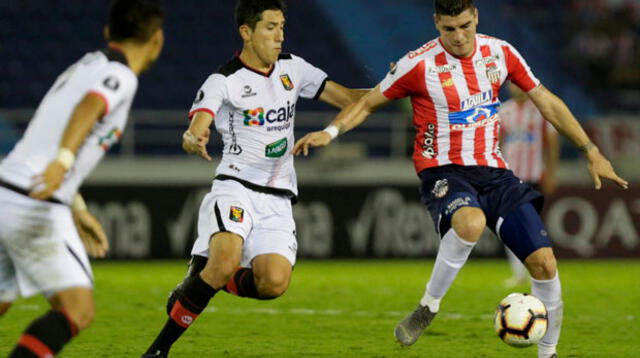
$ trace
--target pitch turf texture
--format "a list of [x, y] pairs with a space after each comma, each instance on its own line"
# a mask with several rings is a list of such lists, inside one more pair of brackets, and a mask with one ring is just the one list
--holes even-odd
[[[213, 299], [209, 307], [175, 345], [171, 357], [379, 357], [537, 357], [535, 348], [517, 349], [503, 344], [494, 333], [492, 319], [495, 305], [511, 291], [528, 291], [527, 285], [511, 290], [503, 288], [501, 284], [509, 272], [505, 260], [472, 260], [463, 269], [441, 306], [441, 312], [425, 335], [411, 348], [401, 348], [394, 342], [392, 332], [396, 323], [417, 304], [432, 266], [433, 261], [298, 261], [289, 291], [276, 301], [262, 302], [234, 297], [222, 292]], [[565, 321], [559, 349], [560, 357], [640, 357], [640, 260], [606, 261], [565, 261], [560, 266], [565, 301]], [[185, 274], [185, 262], [167, 261], [133, 263], [103, 262], [95, 263], [97, 315], [94, 325], [63, 351], [60, 357], [139, 357], [165, 322], [164, 307], [167, 293]], [[46, 309], [45, 301], [39, 297], [17, 302], [6, 316], [0, 319], [0, 356], [5, 357], [27, 323]]]

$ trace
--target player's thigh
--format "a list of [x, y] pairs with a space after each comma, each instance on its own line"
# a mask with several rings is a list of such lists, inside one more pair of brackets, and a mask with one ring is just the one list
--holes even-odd
[[244, 242], [243, 238], [236, 234], [229, 232], [218, 232], [211, 237], [209, 252], [209, 258], [203, 270], [205, 273], [210, 274], [217, 273], [225, 275], [230, 275], [239, 266]]
[[52, 308], [61, 310], [77, 325], [79, 329], [86, 329], [91, 323], [95, 315], [95, 308], [93, 294], [93, 289], [86, 287], [75, 287], [61, 290], [51, 295], [48, 300]]
[[421, 200], [427, 207], [433, 219], [436, 229], [441, 236], [445, 235], [453, 225], [453, 217], [463, 208], [473, 208], [474, 210], [463, 210], [464, 215], [456, 215], [460, 218], [465, 217], [475, 218], [473, 221], [456, 220], [461, 230], [471, 226], [479, 221], [481, 225], [485, 216], [476, 214], [482, 213], [481, 206], [478, 200], [478, 192], [466, 179], [458, 175], [452, 174], [452, 169], [446, 167], [427, 169], [420, 173], [421, 184], [420, 188]]
[[39, 293], [49, 296], [64, 289], [75, 287], [93, 287], [93, 279], [87, 255], [78, 235], [69, 208], [63, 205], [38, 201], [27, 197], [23, 196], [15, 199], [13, 218], [15, 227], [3, 238], [3, 244], [13, 263], [20, 292], [23, 296], [30, 296]]
[[232, 233], [244, 239], [248, 236], [252, 229], [253, 225], [253, 207], [251, 199], [249, 197], [250, 191], [239, 183], [232, 181], [222, 181], [216, 180], [213, 185], [212, 191], [205, 196], [201, 204], [198, 219], [198, 236], [191, 253], [193, 255], [208, 257], [212, 238], [219, 233]]

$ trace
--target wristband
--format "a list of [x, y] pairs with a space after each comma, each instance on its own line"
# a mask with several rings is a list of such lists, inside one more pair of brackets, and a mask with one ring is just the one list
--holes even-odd
[[582, 152], [586, 154], [587, 153], [593, 148], [596, 147], [594, 143], [590, 141], [584, 145], [578, 148], [582, 151]]
[[65, 169], [65, 170], [69, 170], [73, 165], [75, 160], [75, 154], [70, 149], [66, 148], [60, 148], [56, 156], [55, 160], [59, 162]]
[[338, 128], [334, 125], [330, 125], [323, 130], [323, 131], [329, 134], [332, 140], [336, 138], [338, 136], [339, 132]]
[[85, 202], [83, 198], [80, 194], [76, 194], [73, 199], [71, 206], [72, 211], [82, 211], [87, 210], [87, 207]]

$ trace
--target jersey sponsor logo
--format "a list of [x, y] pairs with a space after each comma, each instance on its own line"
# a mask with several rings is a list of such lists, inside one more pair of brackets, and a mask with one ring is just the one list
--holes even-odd
[[107, 135], [104, 136], [99, 138], [99, 142], [98, 143], [100, 146], [104, 151], [108, 151], [112, 146], [118, 142], [122, 135], [122, 133], [118, 128], [114, 128], [109, 131]]
[[474, 95], [461, 102], [461, 110], [467, 110], [479, 106], [488, 102], [492, 101], [493, 97], [493, 90], [490, 90]]
[[286, 153], [288, 145], [288, 141], [286, 137], [267, 145], [265, 148], [265, 156], [271, 158], [277, 158], [281, 157]]
[[497, 66], [493, 65], [487, 67], [486, 71], [486, 75], [490, 82], [494, 84], [500, 82], [501, 76], [501, 71]]
[[499, 103], [496, 103], [479, 107], [478, 107], [463, 111], [450, 113], [449, 116], [450, 128], [454, 130], [460, 130], [466, 128], [480, 127], [497, 120], [498, 116], [497, 117]]
[[485, 57], [475, 61], [475, 66], [479, 66], [478, 67], [482, 66], [486, 66], [486, 65], [496, 61], [500, 60], [500, 56], [501, 55], [497, 54], [496, 55]]
[[457, 69], [457, 64], [447, 64], [445, 65], [433, 67], [429, 67], [428, 72], [431, 74], [439, 74], [453, 71]]
[[291, 125], [290, 121], [295, 116], [295, 103], [291, 104], [288, 100], [286, 106], [266, 111], [263, 107], [244, 111], [244, 124], [247, 126], [263, 126], [267, 122], [270, 124], [278, 123], [278, 125], [269, 127], [267, 131], [280, 131], [289, 129]]
[[204, 98], [205, 96], [205, 92], [201, 89], [200, 89], [197, 94], [195, 99], [193, 103], [195, 104], [199, 104]]
[[437, 46], [437, 42], [433, 41], [431, 41], [414, 51], [409, 52], [407, 56], [409, 58], [407, 59], [412, 59], [436, 47]]
[[432, 188], [432, 193], [435, 197], [439, 199], [444, 197], [447, 193], [449, 188], [447, 179], [441, 179], [443, 180], [438, 180], [435, 184], [433, 190]]
[[243, 94], [240, 96], [243, 98], [247, 98], [252, 97], [257, 95], [257, 93], [255, 92], [253, 92], [252, 88], [248, 85], [247, 85], [243, 87]]
[[250, 110], [246, 110], [242, 113], [244, 113], [244, 126], [260, 126], [264, 125], [265, 121], [264, 117], [265, 113], [264, 108], [260, 107]]
[[230, 211], [229, 218], [230, 220], [238, 223], [242, 223], [244, 218], [244, 209], [241, 208], [236, 206], [230, 206]]
[[103, 85], [107, 88], [113, 91], [117, 91], [120, 85], [120, 83], [118, 79], [114, 76], [109, 76], [103, 81]]
[[434, 146], [435, 142], [435, 126], [433, 123], [429, 123], [426, 130], [424, 135], [423, 148], [422, 156], [426, 158], [431, 159], [436, 155]]
[[292, 90], [294, 87], [293, 83], [290, 78], [288, 74], [283, 74], [285, 75], [280, 75], [280, 79], [285, 89], [288, 91]]

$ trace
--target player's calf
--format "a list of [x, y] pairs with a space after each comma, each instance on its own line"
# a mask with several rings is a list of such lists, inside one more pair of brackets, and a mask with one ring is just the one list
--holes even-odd
[[9, 358], [42, 357], [54, 357], [78, 332], [78, 328], [66, 312], [59, 310], [51, 310], [31, 323], [27, 330], [23, 333], [14, 349], [9, 356]]

